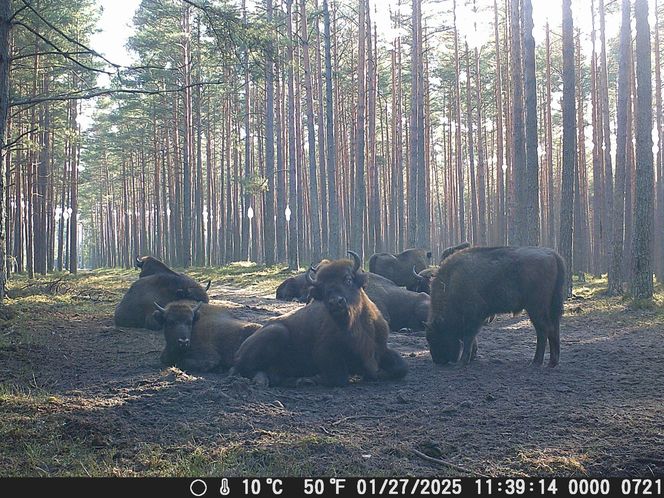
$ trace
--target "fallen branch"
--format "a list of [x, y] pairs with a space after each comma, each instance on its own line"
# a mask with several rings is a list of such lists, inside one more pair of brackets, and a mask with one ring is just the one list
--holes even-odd
[[432, 457], [413, 448], [412, 451], [415, 455], [427, 461], [448, 467], [461, 472], [482, 477], [488, 477], [488, 476], [475, 472], [458, 465], [436, 458]]
[[357, 419], [380, 419], [384, 418], [381, 416], [361, 415], [357, 415], [355, 416], [348, 416], [331, 423], [331, 426], [335, 426], [345, 421]]

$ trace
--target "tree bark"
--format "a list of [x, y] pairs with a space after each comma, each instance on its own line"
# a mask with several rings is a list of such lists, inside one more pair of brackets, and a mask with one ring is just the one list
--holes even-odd
[[567, 266], [567, 270], [565, 287], [567, 297], [571, 297], [572, 289], [571, 269], [573, 268], [572, 251], [573, 212], [575, 167], [576, 159], [576, 136], [575, 85], [574, 34], [571, 7], [571, 0], [562, 0], [563, 54], [563, 98], [562, 108], [563, 116], [563, 153], [561, 203], [559, 251]]
[[636, 185], [633, 249], [634, 270], [631, 288], [633, 296], [637, 299], [650, 299], [653, 294], [653, 269], [652, 262], [654, 210], [653, 201], [654, 188], [652, 138], [652, 93], [651, 70], [651, 44], [648, 17], [648, 0], [635, 0], [636, 37], [636, 86], [637, 90], [636, 131]]

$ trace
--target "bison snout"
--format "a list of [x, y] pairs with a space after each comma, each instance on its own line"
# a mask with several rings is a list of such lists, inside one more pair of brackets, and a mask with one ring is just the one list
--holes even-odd
[[190, 339], [186, 338], [181, 338], [179, 339], [178, 340], [178, 346], [183, 349], [185, 349], [189, 347], [190, 345]]

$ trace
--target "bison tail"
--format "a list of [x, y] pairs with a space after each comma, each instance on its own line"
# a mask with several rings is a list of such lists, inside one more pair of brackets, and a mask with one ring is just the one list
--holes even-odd
[[566, 270], [565, 264], [562, 258], [558, 255], [556, 255], [557, 269], [557, 273], [553, 295], [551, 303], [551, 318], [557, 321], [563, 313], [566, 292], [565, 288]]

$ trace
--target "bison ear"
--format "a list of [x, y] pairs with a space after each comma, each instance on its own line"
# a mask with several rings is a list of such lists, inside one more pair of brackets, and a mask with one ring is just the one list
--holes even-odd
[[187, 290], [180, 288], [175, 291], [175, 294], [178, 299], [184, 299], [188, 297], [188, 295]]
[[354, 281], [355, 283], [358, 288], [365, 288], [368, 280], [366, 272], [360, 271], [359, 271], [355, 274]]

